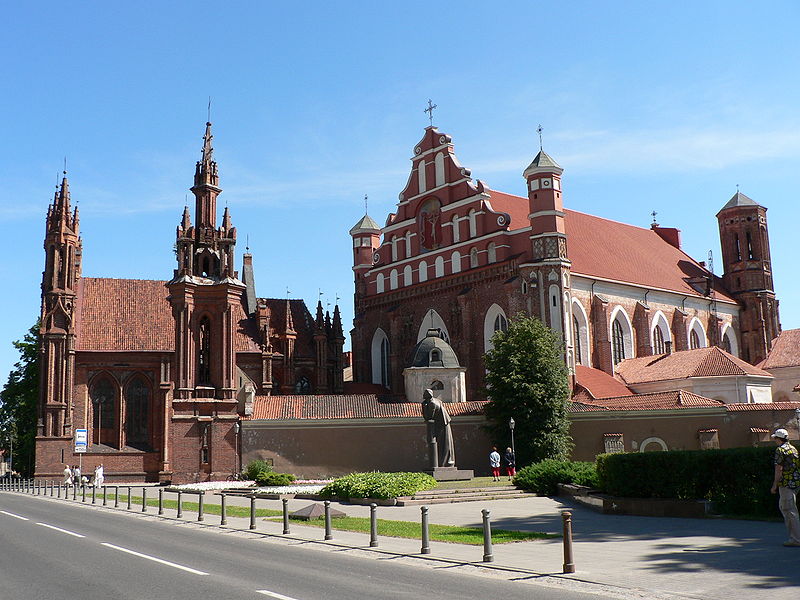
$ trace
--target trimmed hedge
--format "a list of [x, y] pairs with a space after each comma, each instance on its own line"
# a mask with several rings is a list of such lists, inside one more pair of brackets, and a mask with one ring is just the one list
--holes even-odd
[[334, 497], [343, 498], [368, 498], [385, 499], [411, 495], [419, 491], [435, 488], [437, 482], [433, 477], [424, 473], [401, 472], [395, 473], [368, 472], [366, 473], [353, 473], [335, 480], [327, 485], [319, 492], [320, 496], [328, 498]]
[[757, 447], [714, 450], [606, 454], [597, 456], [597, 466], [600, 488], [611, 495], [638, 498], [702, 499], [714, 501], [717, 512], [729, 515], [760, 517], [777, 517], [777, 499], [770, 492], [773, 476], [773, 461], [774, 447]]
[[516, 486], [524, 490], [546, 495], [557, 495], [557, 483], [568, 483], [593, 487], [598, 487], [597, 471], [593, 462], [574, 462], [551, 459], [547, 459], [525, 467], [519, 471], [513, 481]]
[[296, 476], [292, 474], [262, 471], [260, 471], [255, 479], [256, 484], [260, 486], [282, 486], [291, 484], [296, 480]]

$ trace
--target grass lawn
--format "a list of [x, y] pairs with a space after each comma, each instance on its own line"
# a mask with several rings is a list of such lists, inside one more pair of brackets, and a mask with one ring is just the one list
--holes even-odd
[[[483, 544], [483, 528], [453, 526], [429, 524], [430, 540], [475, 545]], [[421, 539], [421, 523], [378, 519], [378, 535], [414, 539]], [[492, 543], [504, 543], [544, 539], [561, 538], [559, 534], [492, 529]], [[332, 529], [368, 533], [370, 529], [370, 519], [365, 517], [346, 517], [332, 519]], [[226, 516], [249, 518], [250, 514], [249, 507], [227, 505]], [[186, 518], [196, 514], [200, 503], [191, 501], [182, 501], [182, 509]], [[275, 517], [282, 517], [282, 510], [256, 509], [256, 518]], [[221, 504], [204, 503], [204, 515], [221, 515]], [[324, 520], [320, 519], [308, 521], [293, 519], [294, 523], [324, 528]], [[177, 501], [164, 499], [163, 508], [177, 510]], [[131, 505], [141, 507], [143, 497], [131, 496]], [[147, 498], [147, 507], [158, 507], [158, 498]], [[119, 507], [125, 506], [128, 500], [127, 495], [119, 494]], [[110, 506], [114, 501], [114, 494], [108, 494], [107, 502]], [[96, 497], [96, 503], [102, 503], [102, 494]]]

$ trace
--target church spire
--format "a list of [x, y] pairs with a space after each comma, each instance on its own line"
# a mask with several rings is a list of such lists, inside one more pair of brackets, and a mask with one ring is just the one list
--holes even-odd
[[202, 150], [201, 160], [196, 163], [196, 168], [192, 190], [196, 198], [195, 224], [198, 230], [216, 227], [216, 198], [222, 190], [218, 187], [219, 183], [217, 164], [213, 157], [213, 148], [212, 144], [213, 136], [211, 132], [211, 123], [207, 121], [203, 138], [204, 142]]

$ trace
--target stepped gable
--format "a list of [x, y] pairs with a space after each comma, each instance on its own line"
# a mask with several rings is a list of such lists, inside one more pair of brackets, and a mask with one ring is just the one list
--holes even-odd
[[[83, 277], [78, 282], [78, 307], [76, 323], [77, 336], [76, 351], [102, 351], [145, 352], [150, 351], [173, 352], [175, 344], [174, 321], [168, 299], [166, 281]], [[234, 305], [234, 320], [240, 324], [235, 330], [234, 343], [236, 352], [258, 352], [258, 347], [253, 338], [255, 324], [247, 318], [242, 305]]]
[[[293, 420], [374, 419], [400, 418], [409, 419], [418, 419], [422, 422], [420, 402], [400, 402], [382, 399], [374, 394], [353, 394], [351, 395], [295, 395], [255, 396], [252, 420]], [[463, 416], [482, 415], [486, 401], [471, 401], [463, 403], [447, 403], [447, 409], [451, 416]]]
[[590, 401], [572, 402], [568, 412], [581, 412], [618, 410], [633, 411], [662, 410], [697, 408], [724, 408], [725, 404], [719, 401], [708, 398], [683, 390], [674, 390], [672, 391], [604, 398]]
[[619, 396], [629, 396], [634, 394], [625, 384], [607, 373], [601, 370], [576, 364], [575, 371], [576, 384], [587, 393], [589, 398], [599, 398]]
[[[630, 225], [572, 210], [565, 209], [565, 225], [567, 237], [567, 252], [573, 274], [597, 277], [653, 288], [659, 288], [694, 296], [704, 295], [690, 284], [689, 280], [701, 280], [710, 276], [710, 272], [684, 252], [667, 242], [653, 230]], [[494, 210], [509, 214], [511, 218], [509, 229], [513, 231], [530, 226], [528, 200], [519, 196], [491, 190], [488, 202]], [[725, 289], [720, 278], [714, 277], [715, 298], [735, 302]]]
[[757, 365], [759, 368], [767, 370], [774, 368], [800, 366], [800, 329], [783, 330], [772, 343], [772, 347], [765, 360]]
[[627, 385], [659, 381], [682, 379], [693, 377], [703, 377], [749, 375], [773, 378], [771, 374], [736, 357], [715, 346], [682, 351], [672, 353], [624, 360], [617, 365], [617, 373]]

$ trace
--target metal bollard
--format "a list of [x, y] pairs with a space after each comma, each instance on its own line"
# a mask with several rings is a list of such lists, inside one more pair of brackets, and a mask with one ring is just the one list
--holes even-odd
[[146, 512], [147, 503], [146, 492], [147, 488], [143, 486], [142, 491], [142, 507], [141, 512]]
[[115, 490], [115, 497], [114, 508], [118, 508], [119, 506], [119, 486], [114, 486]]
[[256, 498], [255, 494], [250, 496], [250, 523], [249, 527], [252, 531], [256, 529]]
[[182, 493], [180, 490], [176, 493], [178, 494], [177, 503], [177, 513], [176, 517], [180, 519], [181, 517], [182, 519]]
[[221, 516], [220, 525], [227, 525], [226, 508], [226, 495], [223, 491], [220, 495], [221, 497]]
[[36, 492], [35, 490], [35, 495], [40, 495], [40, 484], [39, 480], [36, 480], [35, 486]]
[[421, 549], [421, 554], [431, 554], [430, 544], [428, 506], [421, 506], [421, 513], [422, 538]]
[[82, 502], [86, 503], [86, 486], [84, 485], [82, 485]]
[[330, 505], [330, 501], [326, 500], [324, 503], [324, 509], [325, 531], [324, 540], [331, 540], [333, 539], [331, 523]]
[[288, 498], [282, 498], [283, 518], [283, 534], [290, 534], [289, 521], [288, 502]]
[[52, 498], [54, 495], [54, 488], [55, 482], [51, 480], [50, 483], [50, 497]]
[[95, 485], [93, 485], [92, 488], [92, 504], [96, 504], [96, 489], [97, 489]]
[[563, 546], [564, 554], [563, 573], [574, 573], [576, 570], [573, 555], [572, 522], [572, 514], [568, 511], [562, 511], [563, 531]]
[[197, 521], [204, 521], [204, 500], [205, 492], [201, 490], [198, 495], [198, 512]]
[[73, 489], [72, 500], [75, 501], [77, 500], [77, 484], [73, 483], [72, 488]]
[[370, 507], [370, 547], [378, 547], [377, 521], [377, 504], [371, 502]]
[[61, 494], [62, 484], [60, 483], [58, 484], [57, 493], [57, 498], [59, 499], [61, 498]]
[[105, 506], [107, 506], [107, 486], [104, 485], [103, 488], [103, 501], [102, 505]]
[[488, 509], [482, 509], [483, 525], [484, 549], [483, 562], [493, 562], [494, 560], [492, 546], [491, 532], [490, 513]]
[[158, 505], [158, 515], [163, 515], [163, 488], [159, 488]]
[[129, 485], [127, 488], [127, 510], [130, 510], [131, 508], [132, 497], [131, 488]]

